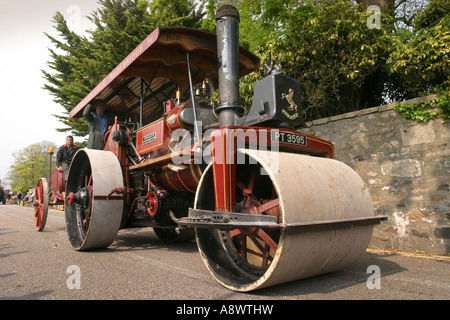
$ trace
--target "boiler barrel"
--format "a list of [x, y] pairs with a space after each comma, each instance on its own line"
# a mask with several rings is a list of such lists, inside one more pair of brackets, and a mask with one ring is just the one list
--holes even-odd
[[158, 185], [162, 186], [166, 189], [173, 192], [188, 192], [195, 193], [197, 187], [200, 179], [202, 175], [202, 171], [200, 165], [194, 164], [190, 164], [186, 165], [170, 165], [162, 167], [161, 170], [156, 173], [151, 174], [151, 178], [152, 182]]

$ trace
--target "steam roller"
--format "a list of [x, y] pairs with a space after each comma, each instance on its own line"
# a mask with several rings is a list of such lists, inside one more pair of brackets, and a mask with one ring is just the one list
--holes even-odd
[[[202, 31], [183, 28], [157, 28], [115, 69], [70, 112], [70, 118], [80, 117], [88, 104], [98, 99], [105, 101], [110, 110], [117, 113], [114, 124], [106, 136], [104, 150], [80, 149], [72, 159], [65, 188], [65, 213], [67, 234], [73, 248], [80, 251], [109, 247], [120, 229], [150, 227], [163, 242], [189, 241], [195, 239], [202, 259], [214, 278], [225, 287], [235, 291], [247, 292], [340, 269], [354, 263], [365, 251], [372, 236], [373, 226], [383, 219], [374, 215], [371, 198], [364, 182], [350, 167], [334, 159], [334, 148], [331, 142], [297, 131], [305, 126], [302, 113], [300, 84], [282, 72], [281, 66], [270, 61], [266, 63], [264, 77], [254, 84], [254, 94], [251, 106], [245, 115], [239, 96], [239, 78], [260, 68], [260, 59], [238, 45], [239, 15], [234, 6], [224, 5], [217, 10], [217, 36]], [[215, 90], [206, 95], [207, 89], [218, 85], [220, 104], [211, 99]], [[42, 212], [46, 202], [44, 198], [35, 211]]]
[[[236, 165], [236, 196], [240, 212], [250, 215], [266, 215], [274, 217], [272, 226], [265, 227], [239, 228], [230, 230], [202, 228], [197, 229], [196, 238], [201, 255], [208, 269], [220, 284], [232, 290], [245, 292], [328, 272], [345, 267], [355, 262], [365, 251], [372, 236], [373, 226], [367, 218], [373, 217], [372, 201], [366, 186], [358, 175], [350, 168], [341, 162], [330, 159], [283, 152], [267, 156], [270, 152], [263, 154], [255, 150], [239, 150], [257, 163], [253, 165]], [[213, 174], [211, 164], [206, 170], [200, 182], [195, 200], [195, 209], [214, 210]], [[274, 159], [278, 159], [278, 167], [270, 166]]]

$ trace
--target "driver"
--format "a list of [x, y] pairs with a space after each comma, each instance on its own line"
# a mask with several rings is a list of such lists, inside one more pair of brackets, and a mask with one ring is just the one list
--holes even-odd
[[105, 133], [111, 128], [114, 123], [113, 117], [105, 112], [106, 108], [106, 103], [102, 100], [97, 100], [92, 104], [94, 105], [88, 104], [83, 113], [83, 117], [87, 120], [89, 127], [89, 140], [88, 138], [87, 148], [91, 149], [95, 149], [102, 150], [105, 148], [104, 137]]
[[74, 146], [74, 141], [73, 137], [69, 135], [69, 136], [66, 137], [66, 143], [59, 148], [57, 154], [56, 161], [57, 159], [57, 170], [61, 172], [64, 172], [64, 177], [67, 178], [68, 170], [70, 166], [71, 161], [78, 148], [75, 144]]

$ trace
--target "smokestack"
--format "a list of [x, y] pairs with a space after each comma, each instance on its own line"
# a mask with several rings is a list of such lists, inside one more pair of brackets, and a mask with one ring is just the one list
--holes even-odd
[[216, 14], [217, 38], [217, 46], [219, 69], [219, 77], [220, 105], [216, 110], [219, 115], [219, 127], [230, 126], [235, 124], [236, 117], [243, 109], [239, 102], [239, 14], [237, 9], [231, 5], [223, 5], [218, 10]]

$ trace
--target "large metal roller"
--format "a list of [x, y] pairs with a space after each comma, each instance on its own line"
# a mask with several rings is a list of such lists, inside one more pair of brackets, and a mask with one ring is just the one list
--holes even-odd
[[65, 213], [66, 225], [69, 240], [74, 249], [81, 250], [104, 248], [110, 245], [114, 240], [120, 227], [123, 209], [123, 198], [110, 195], [111, 191], [116, 188], [123, 188], [123, 179], [120, 164], [114, 153], [106, 151], [83, 149], [76, 153], [72, 161], [66, 185]]
[[[281, 152], [277, 154], [269, 152], [261, 153], [255, 150], [239, 150], [250, 159], [250, 164], [238, 164], [236, 170], [237, 192], [236, 190], [237, 211], [253, 214], [267, 214], [277, 216], [278, 224], [292, 226], [293, 228], [246, 229], [224, 230], [204, 228], [196, 230], [197, 243], [203, 260], [214, 277], [223, 285], [232, 290], [244, 292], [304, 278], [336, 270], [352, 264], [365, 252], [372, 235], [373, 225], [356, 226], [351, 223], [346, 225], [344, 221], [356, 221], [374, 216], [371, 198], [363, 181], [353, 170], [343, 163], [331, 159]], [[214, 210], [213, 171], [210, 164], [201, 180], [197, 192], [195, 202], [195, 209]]]

